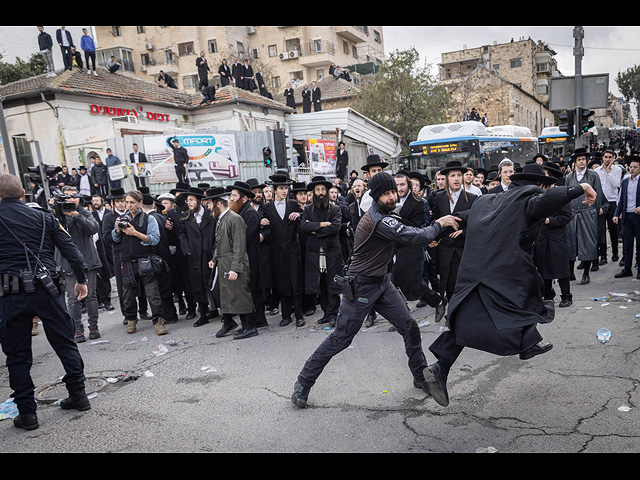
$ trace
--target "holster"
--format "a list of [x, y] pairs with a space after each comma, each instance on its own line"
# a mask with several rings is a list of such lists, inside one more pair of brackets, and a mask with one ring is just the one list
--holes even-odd
[[349, 301], [353, 301], [355, 296], [356, 284], [355, 277], [347, 275], [343, 276], [337, 275], [334, 278], [334, 283], [341, 287], [343, 296]]

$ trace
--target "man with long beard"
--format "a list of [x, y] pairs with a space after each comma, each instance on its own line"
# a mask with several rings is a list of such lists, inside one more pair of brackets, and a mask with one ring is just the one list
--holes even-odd
[[252, 206], [251, 199], [255, 197], [249, 184], [241, 181], [236, 181], [234, 184], [226, 187], [228, 193], [229, 203], [229, 208], [243, 218], [246, 226], [246, 249], [249, 260], [249, 264], [250, 278], [249, 283], [255, 310], [253, 314], [255, 327], [262, 327], [267, 326], [267, 322], [265, 314], [265, 299], [260, 288], [262, 281], [260, 267], [260, 217], [256, 210]]
[[[233, 339], [244, 339], [259, 335], [255, 323], [254, 304], [249, 284], [250, 276], [250, 267], [246, 247], [247, 228], [243, 218], [230, 209], [228, 193], [223, 189], [217, 193], [208, 193], [207, 197], [213, 201], [211, 206], [213, 215], [217, 221], [213, 258], [208, 267], [217, 269], [217, 276], [220, 287], [220, 308], [225, 320], [237, 314], [240, 318], [242, 326], [241, 330], [234, 335]], [[217, 337], [223, 336], [216, 334]]]
[[300, 226], [301, 231], [308, 233], [304, 268], [305, 274], [305, 294], [320, 295], [320, 304], [324, 314], [323, 318], [318, 320], [318, 324], [330, 323], [331, 328], [335, 326], [340, 300], [341, 289], [333, 280], [335, 276], [341, 273], [343, 264], [342, 253], [339, 236], [342, 214], [339, 206], [330, 204], [328, 192], [332, 185], [323, 176], [316, 176], [307, 186], [307, 191], [313, 191], [312, 203], [305, 206]]
[[296, 381], [291, 399], [294, 404], [301, 408], [306, 407], [310, 389], [331, 359], [350, 345], [354, 337], [359, 331], [366, 316], [374, 308], [394, 325], [403, 338], [415, 387], [430, 393], [423, 372], [428, 365], [422, 348], [420, 328], [410, 314], [402, 293], [391, 281], [388, 266], [391, 261], [396, 243], [427, 246], [447, 225], [457, 229], [457, 218], [450, 216], [442, 217], [433, 225], [422, 228], [409, 227], [401, 223], [393, 213], [397, 199], [397, 184], [389, 174], [381, 173], [372, 177], [369, 183], [369, 192], [373, 203], [359, 223], [355, 236], [355, 247], [347, 275], [335, 278], [343, 284], [343, 295], [335, 328], [306, 362]]

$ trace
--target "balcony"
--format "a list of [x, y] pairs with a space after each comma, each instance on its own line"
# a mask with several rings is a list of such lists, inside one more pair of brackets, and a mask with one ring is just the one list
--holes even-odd
[[336, 34], [342, 36], [347, 40], [351, 42], [356, 44], [366, 42], [368, 39], [368, 28], [365, 26], [335, 26]]

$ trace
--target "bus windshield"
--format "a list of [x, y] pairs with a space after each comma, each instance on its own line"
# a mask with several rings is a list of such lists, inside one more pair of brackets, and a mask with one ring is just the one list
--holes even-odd
[[458, 161], [465, 166], [471, 166], [475, 168], [482, 166], [481, 162], [480, 145], [478, 139], [471, 139], [469, 140], [459, 140], [411, 146], [411, 152], [410, 165], [411, 171], [416, 171], [427, 176], [430, 180], [435, 178], [435, 173], [446, 166], [449, 161]]

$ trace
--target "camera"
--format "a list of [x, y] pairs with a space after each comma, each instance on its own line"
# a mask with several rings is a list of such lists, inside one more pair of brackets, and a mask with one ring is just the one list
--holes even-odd
[[77, 210], [77, 206], [75, 202], [69, 200], [77, 197], [74, 195], [69, 195], [63, 193], [59, 191], [54, 192], [54, 198], [57, 208], [62, 212], [71, 212]]
[[120, 229], [125, 229], [132, 225], [133, 223], [133, 219], [130, 215], [128, 211], [118, 218], [117, 225]]

